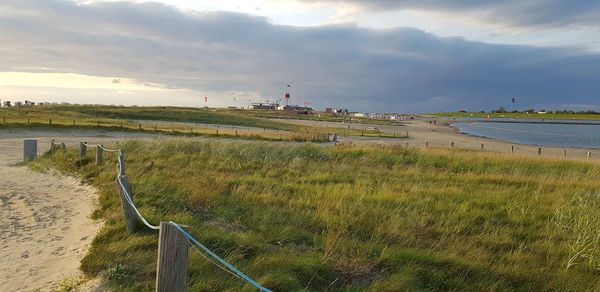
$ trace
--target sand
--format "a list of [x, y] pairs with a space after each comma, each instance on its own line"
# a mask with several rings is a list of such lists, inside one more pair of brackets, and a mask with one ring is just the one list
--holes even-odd
[[[78, 268], [101, 224], [90, 219], [90, 215], [97, 205], [97, 192], [93, 187], [81, 184], [79, 179], [56, 174], [49, 170], [45, 173], [31, 171], [26, 167], [13, 165], [23, 159], [22, 138], [38, 138], [38, 152], [42, 153], [48, 149], [49, 141], [53, 138], [74, 146], [81, 140], [93, 143], [110, 143], [134, 136], [138, 138], [153, 136], [149, 135], [127, 133], [128, 137], [118, 136], [124, 134], [117, 132], [93, 131], [80, 130], [72, 131], [41, 131], [17, 129], [0, 131], [0, 231], [0, 291], [50, 291], [57, 288], [65, 280], [80, 279], [82, 275]], [[98, 286], [93, 286], [83, 290], [96, 291]]]

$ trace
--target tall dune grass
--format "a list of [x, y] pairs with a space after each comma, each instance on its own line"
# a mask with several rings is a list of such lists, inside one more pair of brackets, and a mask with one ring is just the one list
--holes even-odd
[[[265, 286], [277, 291], [426, 291], [483, 291], [592, 291], [600, 289], [600, 271], [598, 267], [599, 210], [600, 164], [593, 163], [454, 149], [412, 149], [401, 147], [322, 147], [311, 145], [277, 145], [256, 142], [194, 141], [179, 139], [154, 143], [130, 142], [113, 146], [125, 149], [128, 174], [133, 185], [134, 199], [149, 221], [171, 220], [189, 225], [192, 235]], [[157, 232], [145, 230], [132, 235], [126, 233], [114, 181], [116, 160], [108, 154], [106, 164], [97, 167], [90, 158], [80, 159], [74, 149], [65, 154], [55, 153], [36, 159], [31, 166], [40, 169], [51, 167], [79, 176], [100, 189], [100, 207], [93, 215], [107, 222], [94, 240], [90, 252], [82, 261], [83, 272], [93, 276], [105, 270], [111, 284], [118, 291], [153, 290], [157, 242]], [[192, 251], [189, 273], [189, 291], [252, 291], [251, 287], [216, 268]]]

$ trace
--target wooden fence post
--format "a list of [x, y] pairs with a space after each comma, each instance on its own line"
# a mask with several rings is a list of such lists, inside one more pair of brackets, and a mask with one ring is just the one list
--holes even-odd
[[511, 153], [514, 153], [514, 145], [511, 145]]
[[125, 162], [124, 153], [121, 151], [119, 151], [117, 155], [118, 155], [118, 157], [119, 175], [124, 176], [125, 174], [125, 167], [126, 169]]
[[566, 157], [567, 155], [567, 151], [565, 148], [563, 156]]
[[454, 148], [454, 142], [451, 142], [451, 148]]
[[591, 153], [589, 150], [587, 153], [587, 159], [589, 160], [591, 157]]
[[542, 153], [542, 148], [540, 148], [542, 147], [538, 148], [538, 155], [541, 155]]
[[[127, 198], [127, 194], [129, 194], [129, 198], [133, 203], [133, 195], [130, 184], [126, 175], [119, 175], [116, 182], [119, 192], [127, 230], [130, 233], [134, 233], [137, 229], [138, 231], [137, 215], [133, 207], [129, 202]], [[118, 182], [120, 178], [121, 183]]]
[[485, 149], [484, 148], [484, 144], [481, 144], [481, 150]]
[[429, 142], [426, 142], [426, 147], [429, 147]]
[[[156, 286], [156, 292], [182, 292], [186, 290], [186, 283], [188, 263], [188, 241], [184, 234], [175, 226], [172, 223], [161, 221], [160, 224], [157, 263]], [[180, 225], [182, 229], [187, 231], [190, 227]]]
[[80, 142], [80, 157], [85, 157], [87, 153], [87, 147], [86, 142]]
[[103, 161], [103, 152], [102, 145], [98, 145], [96, 148], [96, 164], [101, 165]]
[[66, 151], [66, 144], [65, 143], [61, 143], [61, 145], [60, 143], [61, 149], [63, 153], [66, 153], [67, 149]]
[[33, 139], [25, 139], [23, 143], [23, 160], [25, 161], [29, 161], [34, 159], [37, 155], [37, 140]]
[[52, 122], [52, 119], [50, 117], [49, 119], [49, 123], [51, 126]]

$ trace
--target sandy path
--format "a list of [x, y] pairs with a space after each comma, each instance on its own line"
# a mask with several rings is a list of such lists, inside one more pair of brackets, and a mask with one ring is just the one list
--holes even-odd
[[[120, 133], [80, 131], [55, 132], [12, 129], [0, 131], [0, 231], [0, 291], [48, 291], [56, 288], [59, 283], [66, 279], [78, 277], [80, 261], [86, 253], [92, 239], [100, 227], [98, 223], [88, 218], [97, 203], [97, 193], [93, 187], [81, 184], [77, 178], [30, 171], [25, 167], [10, 166], [22, 159], [22, 138], [38, 138], [38, 152], [43, 153], [49, 146], [50, 139], [57, 138], [69, 144], [75, 144], [84, 139], [92, 143], [110, 143], [123, 139]], [[141, 138], [149, 135], [134, 135]], [[67, 135], [71, 138], [59, 138]]]
[[[355, 129], [368, 129], [377, 128], [381, 131], [387, 133], [409, 133], [409, 139], [402, 139], [367, 137], [340, 137], [339, 141], [343, 143], [351, 143], [359, 145], [370, 144], [406, 144], [407, 142], [412, 146], [425, 147], [426, 143], [432, 147], [451, 147], [451, 143], [454, 142], [454, 147], [468, 149], [481, 149], [481, 144], [484, 144], [484, 149], [499, 152], [511, 152], [513, 146], [515, 153], [530, 155], [538, 155], [538, 150], [541, 146], [531, 145], [517, 144], [501, 140], [480, 137], [476, 137], [465, 134], [459, 133], [457, 129], [449, 126], [452, 120], [435, 118], [427, 119], [425, 118], [401, 122], [398, 126], [386, 125], [378, 125], [347, 123], [315, 121], [307, 120], [280, 120], [280, 121], [306, 125], [316, 125], [334, 127], [349, 127]], [[587, 151], [591, 152], [591, 156], [592, 160], [600, 160], [600, 149], [590, 149], [566, 147], [554, 147], [542, 146], [542, 156], [563, 157], [566, 149], [568, 158], [581, 159], [587, 159]], [[437, 124], [429, 124], [430, 120], [436, 120]]]

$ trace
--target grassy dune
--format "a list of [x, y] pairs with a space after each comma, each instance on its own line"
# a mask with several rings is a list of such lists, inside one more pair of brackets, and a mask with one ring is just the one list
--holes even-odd
[[[409, 149], [401, 147], [322, 147], [306, 145], [273, 145], [269, 143], [173, 140], [156, 143], [129, 142], [118, 146], [126, 150], [127, 171], [132, 182], [135, 202], [150, 221], [170, 220], [189, 225], [193, 235], [261, 284], [276, 291], [396, 291], [400, 290], [535, 291], [592, 291], [600, 288], [600, 164], [455, 149]], [[154, 285], [157, 239], [156, 231], [144, 230], [131, 236], [126, 233], [114, 180], [116, 160], [108, 154], [104, 165], [96, 166], [90, 158], [80, 159], [75, 148], [66, 153], [57, 153], [39, 158], [30, 164], [39, 170], [49, 167], [80, 176], [100, 189], [100, 205], [93, 217], [106, 219], [106, 224], [94, 240], [90, 252], [82, 261], [83, 272], [92, 276], [104, 271], [112, 286], [119, 291], [152, 290]], [[251, 287], [208, 263], [192, 250], [189, 272], [190, 291], [254, 291]]]
[[[374, 137], [402, 138], [406, 136], [381, 133], [375, 130], [362, 130], [342, 128], [333, 128], [317, 126], [296, 125], [243, 114], [244, 111], [234, 111], [222, 109], [211, 109], [164, 107], [133, 107], [99, 106], [57, 105], [49, 105], [45, 106], [0, 108], [0, 127], [10, 127], [27, 125], [38, 126], [49, 126], [50, 122], [55, 126], [102, 127], [113, 127], [139, 129], [139, 123], [132, 120], [153, 120], [194, 123], [203, 124], [211, 124], [230, 125], [259, 128], [255, 130], [243, 130], [245, 138], [260, 137], [270, 140], [281, 137], [279, 134], [265, 133], [261, 129], [269, 129], [302, 134], [289, 135], [285, 140], [320, 141], [322, 136], [332, 132], [341, 135], [350, 135]], [[188, 132], [191, 127], [180, 125], [172, 125], [157, 125], [158, 130]], [[205, 129], [197, 128], [195, 133], [214, 134], [215, 129]], [[147, 130], [154, 130], [154, 125], [142, 125]], [[233, 135], [235, 130], [228, 133]]]

